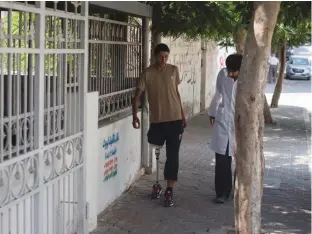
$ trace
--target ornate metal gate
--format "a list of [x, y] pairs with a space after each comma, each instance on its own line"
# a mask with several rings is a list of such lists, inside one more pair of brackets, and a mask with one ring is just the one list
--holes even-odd
[[47, 2], [8, 2], [0, 1], [0, 150], [0, 234], [71, 234], [86, 233], [84, 166], [84, 140], [83, 136], [84, 126], [83, 110], [84, 106], [84, 96], [87, 90], [88, 28], [88, 2], [59, 2], [55, 1]]

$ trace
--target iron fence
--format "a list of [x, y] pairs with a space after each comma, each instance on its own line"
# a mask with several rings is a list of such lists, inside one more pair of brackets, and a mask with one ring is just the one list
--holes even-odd
[[130, 108], [132, 99], [135, 91], [135, 83], [142, 69], [142, 28], [140, 19], [129, 17], [125, 17], [124, 21], [111, 20], [106, 17], [89, 16], [89, 74], [88, 91], [99, 91], [99, 121], [110, 117]]
[[[84, 200], [81, 182], [84, 178], [83, 137], [83, 112], [84, 82], [87, 50], [84, 44], [87, 40], [84, 36], [87, 32], [86, 28], [88, 5], [83, 2], [47, 2], [43, 1], [29, 2], [0, 1], [0, 228], [0, 233], [23, 233], [27, 234], [40, 233], [83, 233], [84, 225]], [[73, 11], [68, 10], [66, 6], [70, 6]]]
[[[2, 18], [0, 24], [0, 45], [1, 49], [0, 60], [0, 118], [2, 129], [0, 145], [0, 163], [6, 158], [11, 158], [21, 153], [25, 153], [33, 149], [34, 129], [34, 108], [35, 100], [34, 96], [35, 90], [34, 78], [38, 75], [35, 68], [39, 66], [35, 58], [38, 51], [35, 44], [35, 14], [30, 12], [16, 11], [11, 11], [2, 12]], [[79, 85], [81, 73], [80, 64], [81, 64], [80, 33], [79, 20], [73, 19], [67, 19], [56, 16], [47, 15], [45, 18], [45, 48], [46, 52], [44, 62], [44, 67], [45, 79], [44, 83], [45, 89], [44, 112], [44, 143], [47, 144], [61, 139], [73, 133], [79, 132], [79, 119], [80, 115], [73, 114], [73, 112], [79, 113], [81, 98], [79, 94]], [[67, 119], [74, 119], [74, 121], [65, 121], [65, 113], [64, 109], [66, 100], [73, 105], [77, 110], [67, 111]], [[68, 49], [67, 53], [63, 52]]]

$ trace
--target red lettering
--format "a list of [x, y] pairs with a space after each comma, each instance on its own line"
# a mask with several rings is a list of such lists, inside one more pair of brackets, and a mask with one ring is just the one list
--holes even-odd
[[111, 160], [105, 163], [105, 167], [107, 167], [113, 163], [114, 161], [112, 158]]
[[220, 65], [221, 69], [224, 65], [224, 59], [222, 55], [219, 60]]

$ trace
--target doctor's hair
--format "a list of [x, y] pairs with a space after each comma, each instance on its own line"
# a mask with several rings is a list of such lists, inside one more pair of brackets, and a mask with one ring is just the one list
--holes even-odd
[[162, 43], [158, 44], [155, 48], [154, 54], [156, 55], [161, 52], [166, 52], [170, 53], [170, 49], [169, 48], [166, 44]]
[[239, 54], [232, 54], [228, 56], [226, 60], [226, 64], [227, 70], [231, 72], [235, 72], [240, 70], [243, 56]]

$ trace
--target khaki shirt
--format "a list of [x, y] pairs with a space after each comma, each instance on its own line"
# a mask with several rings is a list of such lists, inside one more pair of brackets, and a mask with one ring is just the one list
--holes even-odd
[[175, 65], [167, 64], [165, 68], [160, 72], [154, 64], [144, 70], [139, 79], [137, 84], [137, 88], [141, 90], [146, 92], [149, 104], [150, 116], [150, 123], [157, 123], [173, 121], [180, 120], [182, 119], [181, 106], [181, 102], [177, 91], [177, 87], [180, 83], [178, 68]]

